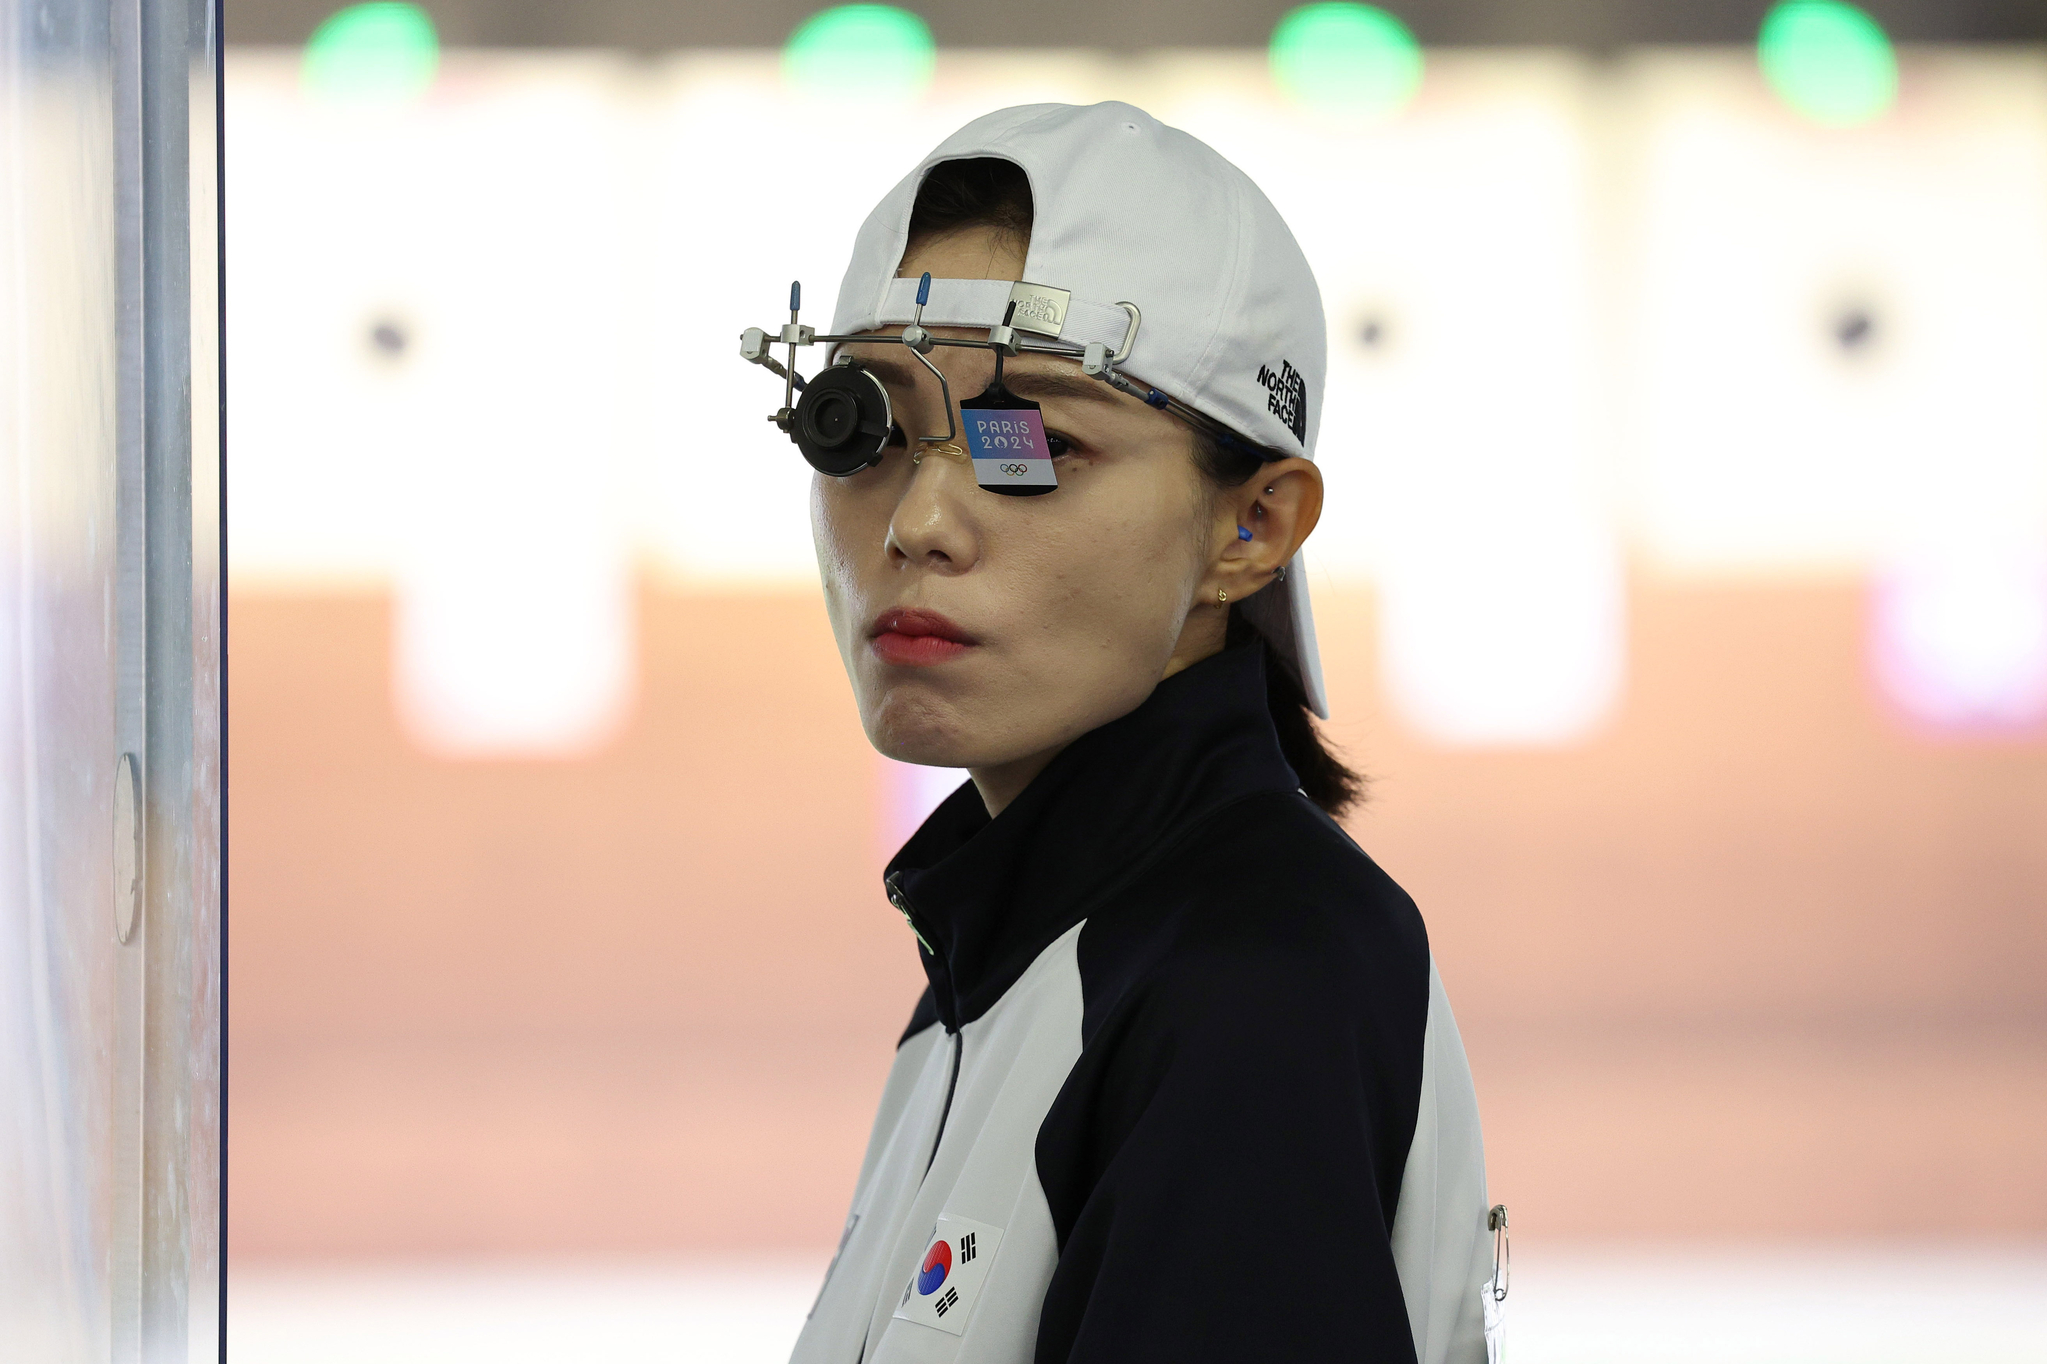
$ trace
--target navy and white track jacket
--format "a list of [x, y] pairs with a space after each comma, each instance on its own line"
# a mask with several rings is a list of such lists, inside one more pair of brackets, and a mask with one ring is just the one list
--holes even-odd
[[946, 800], [900, 852], [886, 875], [891, 899], [916, 931], [929, 985], [897, 1050], [836, 1258], [795, 1349], [791, 1364], [1248, 1364], [1252, 1361], [1478, 1364], [1486, 1358], [1480, 1293], [1492, 1267], [1478, 1112], [1464, 1053], [1412, 900], [1298, 790], [1268, 716], [1261, 649], [1233, 648], [1165, 680], [1138, 710], [1075, 741], [993, 821], [970, 783]]

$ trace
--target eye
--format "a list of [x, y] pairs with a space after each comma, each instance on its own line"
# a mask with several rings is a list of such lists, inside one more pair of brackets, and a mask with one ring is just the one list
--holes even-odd
[[907, 446], [907, 436], [899, 423], [893, 423], [886, 442], [886, 447], [900, 448]]
[[1055, 459], [1071, 453], [1073, 444], [1069, 439], [1055, 432], [1047, 431], [1046, 435], [1047, 447], [1050, 456]]

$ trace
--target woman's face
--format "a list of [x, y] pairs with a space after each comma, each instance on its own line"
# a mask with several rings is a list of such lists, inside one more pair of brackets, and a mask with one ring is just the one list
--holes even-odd
[[[846, 478], [815, 475], [811, 515], [828, 610], [869, 738], [881, 753], [910, 763], [971, 768], [997, 809], [987, 775], [1020, 767], [1023, 782], [1070, 740], [1137, 707], [1165, 675], [1221, 648], [1226, 617], [1214, 601], [1219, 586], [1235, 601], [1266, 582], [1292, 546], [1244, 544], [1237, 535], [1238, 508], [1214, 493], [1192, 462], [1192, 433], [1176, 420], [1081, 374], [1074, 361], [1027, 354], [1004, 362], [1008, 389], [1039, 403], [1056, 458], [1057, 490], [1029, 498], [981, 490], [966, 458], [928, 450], [914, 463], [915, 437], [947, 430], [938, 384], [905, 347], [855, 344], [846, 348], [887, 384], [897, 421], [911, 440], [888, 448], [880, 465]], [[907, 277], [1017, 279], [1023, 262], [1021, 246], [992, 231], [967, 230], [911, 246], [899, 271]], [[993, 375], [993, 355], [982, 349], [935, 347], [929, 357], [946, 375], [955, 401], [981, 393]], [[982, 336], [966, 329], [934, 329], [942, 335]], [[1265, 507], [1247, 513], [1266, 524]]]

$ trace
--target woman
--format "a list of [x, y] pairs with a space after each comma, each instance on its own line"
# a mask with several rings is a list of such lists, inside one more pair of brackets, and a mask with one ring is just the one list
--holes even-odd
[[1020, 279], [1071, 293], [1042, 334], [1098, 327], [1125, 300], [1136, 329], [1119, 367], [1148, 402], [1083, 373], [1074, 359], [1024, 352], [997, 369], [993, 351], [939, 346], [927, 352], [952, 393], [1039, 403], [1058, 487], [1044, 496], [992, 496], [958, 447], [906, 435], [954, 429], [936, 377], [900, 342], [853, 342], [841, 351], [886, 383], [896, 428], [875, 465], [814, 482], [813, 523], [828, 608], [869, 739], [890, 758], [971, 772], [889, 865], [886, 889], [912, 929], [930, 983], [901, 1040], [838, 1252], [794, 1353], [796, 1364], [914, 1361], [1476, 1361], [1486, 1355], [1480, 1296], [1492, 1265], [1476, 1107], [1460, 1043], [1412, 903], [1333, 822], [1360, 785], [1314, 730], [1321, 684], [1298, 553], [1320, 514], [1323, 483], [1311, 459], [1324, 365], [1324, 323], [1314, 279], [1285, 225], [1253, 184], [1208, 147], [1124, 104], [1006, 109], [962, 128], [882, 202], [860, 231], [833, 332], [894, 336], [913, 317], [910, 280], [933, 278], [920, 322], [938, 337], [985, 338]]

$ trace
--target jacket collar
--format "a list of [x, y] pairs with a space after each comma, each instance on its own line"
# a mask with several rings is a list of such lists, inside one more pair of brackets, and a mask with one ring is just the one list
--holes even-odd
[[1283, 758], [1268, 712], [1262, 649], [1254, 643], [1224, 651], [1163, 680], [1136, 710], [1077, 739], [1052, 760], [997, 818], [990, 819], [971, 781], [946, 798], [898, 853], [884, 875], [890, 899], [915, 929], [938, 1016], [950, 1032], [986, 1012], [1050, 943], [1090, 913], [1183, 831], [1222, 806], [1258, 792], [1297, 790], [1298, 780]]

